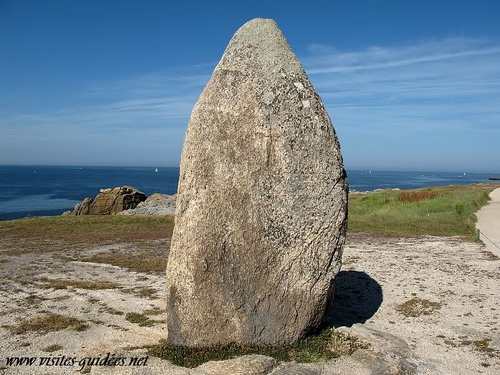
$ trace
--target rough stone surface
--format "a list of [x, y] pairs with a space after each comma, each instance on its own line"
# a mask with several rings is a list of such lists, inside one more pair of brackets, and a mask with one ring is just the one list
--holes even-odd
[[75, 206], [72, 211], [64, 213], [66, 215], [107, 215], [116, 214], [122, 211], [135, 208], [138, 204], [146, 199], [146, 195], [135, 188], [128, 186], [101, 189], [98, 195], [93, 198], [86, 198], [77, 204]]
[[327, 112], [304, 71], [275, 22], [271, 20], [255, 19], [242, 26], [233, 37], [192, 112], [183, 150], [176, 210], [176, 221], [167, 268], [167, 304], [168, 342], [178, 345], [205, 346], [230, 342], [264, 344], [288, 343], [295, 341], [320, 324], [331, 289], [331, 281], [340, 268], [342, 248], [345, 240], [347, 209], [347, 188], [339, 144]]
[[205, 375], [267, 375], [278, 365], [278, 361], [270, 357], [262, 355], [247, 355], [223, 361], [211, 361], [198, 366], [193, 372]]
[[168, 195], [159, 193], [155, 193], [150, 195], [146, 200], [138, 204], [136, 208], [125, 210], [119, 213], [118, 215], [126, 215], [130, 216], [137, 215], [154, 216], [171, 215], [175, 215], [175, 209], [176, 195]]

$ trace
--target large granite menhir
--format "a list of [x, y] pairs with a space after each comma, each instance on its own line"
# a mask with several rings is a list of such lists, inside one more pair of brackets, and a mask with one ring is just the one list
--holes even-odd
[[182, 154], [174, 231], [167, 269], [167, 284], [168, 342], [172, 344], [199, 347], [226, 343], [259, 344], [292, 343], [320, 325], [327, 301], [331, 293], [331, 283], [340, 267], [342, 250], [345, 239], [347, 211], [347, 188], [340, 147], [327, 112], [302, 67], [273, 20], [255, 19], [242, 26], [233, 37], [192, 112]]

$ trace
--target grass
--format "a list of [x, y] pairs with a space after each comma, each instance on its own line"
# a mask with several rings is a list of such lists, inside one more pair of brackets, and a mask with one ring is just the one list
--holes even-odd
[[[7, 240], [16, 240], [21, 252], [35, 252], [54, 251], [68, 243], [73, 245], [81, 244], [85, 246], [123, 242], [134, 242], [144, 240], [157, 240], [171, 237], [174, 225], [174, 216], [153, 217], [103, 216], [62, 216], [30, 218], [4, 221], [0, 221], [0, 238]], [[16, 253], [4, 253], [8, 255], [19, 255]]]
[[435, 311], [441, 308], [441, 304], [437, 302], [434, 302], [416, 297], [415, 297], [397, 306], [396, 310], [406, 317], [417, 317], [423, 315], [430, 315]]
[[423, 190], [425, 191], [401, 191], [399, 194], [399, 201], [409, 203], [419, 202], [425, 200], [431, 199], [436, 197], [438, 196], [438, 192], [434, 191], [427, 191]]
[[163, 321], [159, 321], [151, 319], [146, 313], [141, 314], [139, 313], [128, 313], [124, 316], [126, 320], [132, 323], [137, 324], [142, 327], [148, 327], [153, 326], [158, 323], [163, 323]]
[[144, 310], [143, 314], [146, 315], [160, 315], [166, 312], [166, 310], [163, 310], [157, 307], [155, 307], [151, 309]]
[[98, 311], [100, 313], [105, 312], [112, 315], [124, 315], [124, 312], [113, 308], [113, 307], [106, 305], [101, 306]]
[[135, 296], [153, 299], [157, 299], [157, 290], [149, 287], [137, 287], [139, 288], [134, 288], [122, 289], [122, 291], [126, 293], [135, 295]]
[[8, 326], [7, 328], [16, 334], [23, 334], [33, 332], [45, 333], [67, 329], [74, 330], [80, 332], [86, 330], [89, 326], [79, 319], [58, 314], [48, 313], [48, 314], [21, 321], [17, 326]]
[[154, 273], [161, 273], [165, 272], [167, 263], [167, 254], [162, 255], [164, 256], [145, 254], [141, 252], [141, 255], [134, 255], [116, 252], [110, 252], [108, 253], [97, 254], [91, 257], [83, 259], [83, 261], [88, 262], [109, 264], [128, 269], [135, 272]]
[[398, 191], [388, 190], [364, 194], [354, 193], [349, 195], [349, 220], [348, 227], [350, 232], [361, 232], [393, 236], [409, 236], [428, 235], [451, 236], [463, 236], [472, 240], [476, 239], [476, 233], [475, 226], [476, 218], [474, 213], [489, 200], [488, 193], [498, 186], [490, 185], [464, 185], [462, 186], [452, 186], [406, 191]]
[[81, 289], [92, 290], [115, 289], [121, 287], [117, 284], [112, 282], [106, 281], [75, 280], [63, 279], [55, 279], [41, 278], [38, 280], [44, 283], [43, 288], [63, 289], [74, 288]]
[[[490, 347], [491, 339], [489, 338], [484, 338], [475, 340], [469, 339], [463, 339], [463, 338], [458, 341], [451, 339], [445, 339], [444, 343], [454, 348], [467, 346], [471, 346], [473, 350], [479, 352], [492, 358], [500, 358], [500, 351]], [[485, 365], [489, 366], [488, 364]]]
[[179, 346], [173, 346], [168, 344], [163, 340], [157, 345], [147, 347], [149, 356], [150, 355], [168, 360], [174, 364], [185, 367], [192, 368], [209, 361], [225, 360], [244, 355], [255, 354], [260, 354], [269, 356], [281, 361], [293, 361], [305, 363], [324, 361], [344, 355], [350, 355], [359, 349], [367, 349], [368, 345], [356, 338], [345, 333], [339, 332], [333, 329], [327, 329], [316, 336], [311, 336], [299, 341], [294, 344], [280, 347], [268, 346], [260, 346], [229, 344], [229, 345], [200, 348], [194, 348]]
[[43, 349], [44, 352], [52, 352], [59, 351], [63, 349], [63, 346], [57, 344], [53, 344], [48, 346]]
[[[490, 184], [472, 185], [452, 186], [400, 191], [388, 190], [364, 194], [352, 192], [349, 196], [349, 231], [398, 236], [438, 235], [449, 236], [463, 236], [475, 239], [475, 212], [488, 201], [488, 193], [499, 185]], [[166, 239], [170, 239], [174, 225], [174, 216], [154, 217], [126, 216], [103, 216], [62, 216], [31, 218], [6, 221], [0, 221], [0, 238], [15, 241], [16, 247], [2, 254], [9, 255], [18, 255], [24, 253], [65, 250], [70, 243], [75, 248], [123, 242], [136, 243], [143, 247], [144, 241]], [[165, 272], [166, 255], [152, 252], [144, 258], [141, 248], [141, 255], [112, 253], [94, 255], [85, 261], [111, 264], [141, 272]]]

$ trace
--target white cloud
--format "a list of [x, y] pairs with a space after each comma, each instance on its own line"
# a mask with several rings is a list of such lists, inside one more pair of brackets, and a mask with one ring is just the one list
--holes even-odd
[[[449, 38], [394, 46], [377, 46], [349, 51], [341, 51], [331, 46], [312, 45], [301, 59], [333, 118], [343, 144], [345, 160], [358, 165], [372, 162], [374, 149], [381, 160], [392, 160], [391, 147], [385, 146], [393, 141], [398, 148], [398, 161], [409, 163], [414, 160], [428, 140], [434, 139], [434, 153], [448, 153], [448, 160], [461, 151], [465, 144], [479, 153], [484, 151], [495, 136], [500, 136], [500, 44], [481, 39]], [[118, 81], [93, 82], [81, 88], [81, 105], [38, 113], [4, 113], [0, 120], [3, 136], [4, 150], [12, 142], [22, 146], [24, 138], [30, 140], [24, 144], [35, 147], [38, 139], [48, 143], [52, 140], [60, 145], [66, 141], [78, 148], [78, 139], [91, 138], [104, 149], [112, 143], [111, 137], [128, 137], [122, 146], [114, 145], [115, 153], [132, 147], [132, 137], [143, 145], [148, 137], [156, 139], [154, 151], [144, 147], [144, 153], [154, 153], [148, 158], [157, 160], [162, 158], [162, 141], [177, 153], [172, 161], [178, 157], [184, 129], [193, 105], [209, 77], [214, 63], [163, 72], [150, 73]], [[498, 154], [484, 163], [500, 163]]]
[[[386, 128], [401, 126], [417, 125], [421, 127], [448, 126], [456, 127], [458, 123], [473, 126], [478, 124], [470, 121], [470, 117], [481, 117], [490, 119], [500, 127], [500, 116], [497, 103], [500, 99], [500, 46], [484, 40], [455, 38], [431, 41], [396, 47], [372, 47], [362, 50], [351, 52], [338, 51], [331, 47], [314, 45], [309, 49], [311, 54], [304, 59], [307, 71], [339, 124], [366, 126], [382, 125]], [[359, 122], [371, 118], [370, 125]]]

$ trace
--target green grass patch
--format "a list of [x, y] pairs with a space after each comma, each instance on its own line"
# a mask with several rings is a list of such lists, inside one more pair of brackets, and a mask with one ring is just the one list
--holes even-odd
[[398, 191], [388, 190], [364, 194], [354, 193], [349, 195], [349, 232], [362, 232], [394, 236], [410, 236], [427, 235], [450, 236], [463, 236], [476, 241], [476, 232], [475, 227], [476, 217], [474, 213], [489, 200], [488, 194], [497, 186], [491, 185], [464, 185], [412, 190]]
[[[127, 268], [133, 271], [158, 273], [164, 272], [166, 264], [166, 254], [160, 253], [148, 241], [171, 239], [174, 226], [174, 216], [155, 217], [104, 215], [101, 216], [63, 216], [45, 217], [0, 221], [0, 238], [9, 241], [13, 244], [8, 251], [4, 251], [3, 255], [19, 255], [35, 252], [46, 252], [65, 251], [70, 243], [72, 249], [83, 249], [89, 246], [125, 242], [138, 244], [140, 254], [114, 252], [103, 254], [98, 254], [82, 260], [100, 263], [105, 263]], [[364, 194], [352, 192], [349, 196], [349, 232], [359, 232], [395, 236], [416, 236], [420, 235], [463, 236], [473, 240], [477, 240], [475, 228], [475, 212], [488, 201], [489, 192], [500, 185], [489, 184], [452, 186], [400, 191], [389, 190]]]
[[163, 340], [157, 345], [147, 347], [149, 354], [169, 361], [176, 365], [191, 368], [196, 367], [205, 362], [212, 361], [226, 360], [244, 355], [255, 354], [267, 355], [281, 361], [293, 361], [305, 363], [324, 361], [346, 355], [350, 355], [359, 349], [365, 349], [369, 346], [355, 337], [332, 329], [327, 329], [318, 335], [308, 337], [294, 344], [280, 347], [272, 346], [259, 346], [231, 344], [227, 345], [202, 348], [194, 348], [169, 345]]

